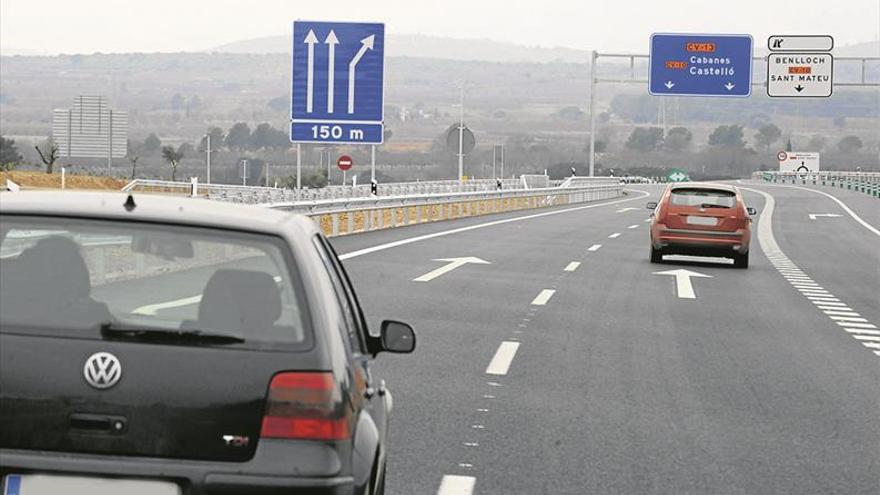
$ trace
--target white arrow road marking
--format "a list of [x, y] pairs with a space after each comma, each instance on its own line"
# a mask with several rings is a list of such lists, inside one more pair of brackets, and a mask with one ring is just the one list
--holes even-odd
[[474, 257], [460, 257], [462, 258], [435, 259], [432, 261], [445, 261], [449, 263], [412, 280], [418, 282], [427, 282], [469, 263], [480, 264], [491, 264], [490, 262]]
[[[201, 302], [202, 295], [188, 297], [165, 302], [141, 306], [131, 311], [131, 314], [147, 316], [155, 316], [160, 310], [175, 308], [195, 304]], [[276, 283], [280, 283], [282, 279], [280, 276], [272, 277]]]
[[171, 301], [142, 306], [131, 311], [131, 314], [147, 316], [154, 316], [161, 310], [185, 306], [201, 302], [202, 296], [198, 295]]
[[354, 111], [355, 85], [356, 75], [355, 70], [357, 65], [368, 49], [372, 50], [374, 46], [375, 35], [371, 35], [361, 40], [362, 45], [349, 64], [348, 106], [348, 113], [353, 115]]
[[340, 42], [332, 29], [323, 43], [328, 44], [328, 87], [327, 92], [328, 96], [327, 105], [327, 113], [333, 114], [334, 110], [335, 90], [335, 46]]
[[820, 217], [827, 217], [831, 218], [842, 217], [842, 215], [838, 214], [829, 213], [827, 214], [809, 214], [809, 218], [812, 220], [815, 220]]
[[530, 305], [546, 305], [550, 298], [554, 295], [556, 291], [552, 289], [543, 289], [533, 300]]
[[668, 271], [654, 272], [655, 275], [665, 275], [674, 276], [676, 280], [677, 294], [677, 298], [697, 299], [691, 281], [691, 277], [700, 278], [714, 278], [711, 276], [684, 269], [677, 269]]
[[319, 42], [313, 30], [310, 30], [304, 41], [308, 46], [307, 57], [307, 82], [306, 105], [306, 112], [311, 114], [313, 110], [314, 82], [314, 45]]
[[506, 375], [520, 345], [520, 342], [504, 341], [500, 345], [485, 372], [486, 374], [497, 375]]
[[437, 495], [471, 495], [474, 489], [476, 478], [470, 476], [444, 475], [442, 479], [441, 484], [437, 492]]

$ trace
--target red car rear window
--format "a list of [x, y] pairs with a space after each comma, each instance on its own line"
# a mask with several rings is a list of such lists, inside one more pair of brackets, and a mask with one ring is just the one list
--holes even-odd
[[670, 200], [672, 204], [678, 206], [698, 206], [709, 207], [732, 208], [736, 205], [736, 196], [734, 192], [716, 189], [688, 188], [673, 189]]

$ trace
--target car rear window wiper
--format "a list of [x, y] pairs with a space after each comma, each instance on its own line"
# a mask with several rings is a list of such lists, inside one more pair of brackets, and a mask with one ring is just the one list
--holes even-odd
[[699, 206], [702, 208], [730, 208], [730, 206], [717, 204], [707, 203], [703, 203]]
[[100, 325], [101, 335], [106, 339], [118, 339], [148, 342], [157, 342], [187, 344], [219, 344], [217, 345], [244, 343], [246, 339], [233, 335], [220, 333], [208, 332], [196, 329], [164, 329], [127, 326], [122, 326], [112, 322], [105, 322]]

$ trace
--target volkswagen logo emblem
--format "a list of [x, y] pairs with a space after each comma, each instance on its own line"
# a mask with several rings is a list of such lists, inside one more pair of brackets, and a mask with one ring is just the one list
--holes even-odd
[[105, 352], [99, 352], [92, 355], [86, 360], [83, 371], [84, 378], [89, 385], [100, 390], [107, 389], [114, 386], [121, 379], [122, 373], [121, 365], [117, 357], [112, 354]]

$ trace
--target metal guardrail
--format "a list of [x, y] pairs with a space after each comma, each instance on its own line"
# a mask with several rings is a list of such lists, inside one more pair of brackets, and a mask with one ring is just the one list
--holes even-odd
[[[198, 196], [218, 200], [254, 204], [302, 201], [329, 200], [373, 197], [370, 185], [344, 186], [329, 186], [317, 189], [304, 189], [300, 191], [289, 189], [255, 186], [245, 186], [221, 184], [197, 184], [194, 195], [192, 182], [177, 182], [148, 179], [135, 179], [121, 189], [125, 192], [134, 191]], [[459, 192], [493, 191], [498, 189], [498, 181], [490, 179], [473, 179], [465, 182], [460, 188], [457, 180], [386, 183], [378, 185], [378, 196], [391, 196], [437, 194], [445, 194]], [[506, 190], [549, 186], [549, 179], [545, 176], [527, 176], [529, 180], [523, 179], [501, 179], [501, 189]]]
[[765, 172], [754, 172], [752, 176], [754, 180], [762, 180], [766, 182], [787, 184], [800, 184], [805, 185], [809, 184], [835, 187], [864, 193], [880, 199], [880, 173], [872, 172], [830, 171], [808, 172]]
[[[145, 180], [133, 181], [122, 190], [192, 195], [218, 200], [255, 204], [311, 216], [329, 236], [465, 217], [525, 209], [580, 203], [616, 197], [623, 194], [623, 185], [617, 177], [573, 177], [557, 187], [532, 187], [536, 184], [551, 185], [548, 176], [527, 176], [520, 179], [502, 181], [502, 189], [497, 189], [497, 182], [488, 180], [468, 181], [473, 191], [459, 192], [457, 181], [388, 184], [384, 186], [384, 192], [393, 194], [356, 196], [352, 191], [327, 191], [325, 196], [316, 197], [286, 189], [208, 184]], [[511, 187], [515, 182], [519, 182], [519, 188]]]
[[509, 190], [456, 193], [440, 195], [421, 195], [386, 197], [356, 198], [273, 204], [267, 206], [310, 216], [318, 223], [326, 235], [334, 236], [416, 224], [518, 210], [581, 203], [617, 197], [623, 194], [623, 186], [615, 180], [613, 184], [565, 188], [558, 187], [523, 190]]

